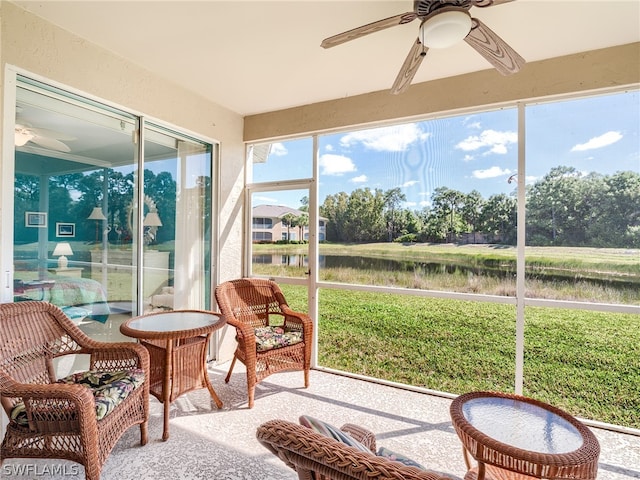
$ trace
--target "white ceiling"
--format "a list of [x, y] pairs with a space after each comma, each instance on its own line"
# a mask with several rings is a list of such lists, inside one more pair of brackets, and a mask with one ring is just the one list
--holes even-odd
[[[230, 1], [151, 1], [31, 1], [13, 0], [16, 4], [53, 23], [242, 115], [254, 114], [381, 90], [388, 90], [418, 34], [419, 21], [393, 27], [326, 50], [319, 47], [322, 39], [355, 27], [412, 10], [412, 0], [378, 1], [299, 0], [293, 1], [240, 0]], [[640, 0], [517, 0], [511, 3], [485, 8], [473, 7], [470, 12], [497, 33], [529, 62], [579, 52], [640, 41]], [[463, 42], [446, 50], [430, 50], [414, 79], [415, 83], [491, 68], [489, 64], [467, 44]]]

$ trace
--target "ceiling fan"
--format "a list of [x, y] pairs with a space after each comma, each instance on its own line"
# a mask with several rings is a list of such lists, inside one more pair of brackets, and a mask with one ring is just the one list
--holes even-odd
[[76, 138], [62, 133], [47, 129], [31, 127], [28, 123], [22, 122], [18, 120], [15, 125], [15, 146], [24, 146], [27, 142], [31, 142], [45, 148], [61, 152], [71, 152], [71, 148], [61, 140], [68, 141], [74, 140]]
[[478, 19], [471, 16], [469, 12], [471, 7], [488, 7], [510, 2], [515, 0], [414, 0], [413, 11], [380, 20], [324, 39], [320, 45], [324, 48], [329, 48], [393, 26], [409, 23], [416, 19], [420, 19], [419, 34], [403, 64], [391, 89], [391, 93], [396, 94], [404, 92], [409, 86], [429, 48], [447, 48], [463, 39], [498, 70], [502, 75], [517, 73], [526, 62], [522, 57], [493, 31]]

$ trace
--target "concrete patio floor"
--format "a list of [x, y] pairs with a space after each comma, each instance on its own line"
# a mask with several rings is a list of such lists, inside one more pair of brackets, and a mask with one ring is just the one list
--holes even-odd
[[[170, 479], [199, 480], [296, 480], [298, 475], [259, 444], [255, 436], [256, 428], [265, 421], [277, 418], [296, 422], [301, 414], [311, 415], [338, 426], [348, 422], [362, 425], [377, 434], [378, 444], [403, 453], [429, 468], [449, 475], [454, 479], [461, 479], [465, 473], [461, 444], [451, 424], [449, 414], [450, 399], [382, 385], [317, 370], [311, 371], [311, 386], [304, 390], [302, 372], [281, 373], [267, 378], [256, 388], [256, 401], [253, 409], [247, 409], [245, 376], [241, 365], [237, 365], [230, 383], [224, 384], [228, 363], [208, 368], [213, 385], [224, 404], [219, 411], [212, 402], [206, 389], [191, 392], [178, 399], [171, 407], [170, 438], [162, 442], [162, 405], [152, 396], [148, 444], [140, 448], [138, 427], [129, 429], [119, 441], [103, 467], [101, 480]], [[640, 479], [640, 437], [592, 428], [601, 445], [598, 479], [609, 480]], [[0, 478], [73, 480], [85, 478], [83, 468], [72, 462], [10, 459], [0, 467]]]

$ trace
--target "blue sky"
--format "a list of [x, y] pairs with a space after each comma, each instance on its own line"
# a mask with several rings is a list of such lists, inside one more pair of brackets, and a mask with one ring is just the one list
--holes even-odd
[[[444, 186], [467, 193], [475, 189], [486, 199], [492, 194], [513, 192], [516, 185], [507, 180], [517, 172], [518, 139], [517, 134], [517, 109], [507, 109], [449, 117], [392, 126], [319, 136], [320, 204], [327, 195], [343, 191], [349, 193], [357, 188], [379, 188], [383, 190], [399, 187], [407, 198], [406, 208], [419, 209], [429, 205], [434, 188]], [[640, 95], [633, 92], [528, 106], [526, 112], [526, 181], [531, 184], [559, 165], [574, 167], [577, 171], [610, 174], [624, 170], [640, 171]], [[257, 182], [311, 177], [312, 141], [308, 138], [272, 144], [267, 163], [254, 165], [254, 177]], [[301, 191], [291, 192], [267, 192], [254, 195], [254, 203], [285, 204], [298, 208]]]

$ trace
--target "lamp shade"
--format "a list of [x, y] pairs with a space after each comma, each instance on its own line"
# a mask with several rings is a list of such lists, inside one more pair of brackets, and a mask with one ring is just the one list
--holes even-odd
[[94, 207], [91, 213], [87, 219], [96, 220], [106, 220], [106, 216], [103, 214], [102, 209], [101, 207]]
[[58, 268], [63, 269], [67, 268], [68, 264], [68, 260], [66, 255], [73, 255], [73, 252], [69, 243], [67, 242], [59, 242], [55, 247], [52, 256], [59, 256], [58, 263]]
[[157, 212], [153, 211], [149, 211], [151, 212], [148, 212], [144, 219], [143, 224], [144, 226], [148, 226], [150, 227], [154, 226], [158, 227], [163, 225], [160, 218]]
[[72, 255], [73, 255], [73, 252], [69, 243], [67, 242], [60, 242], [55, 247], [53, 252], [53, 256]]
[[457, 43], [465, 38], [469, 33], [471, 29], [472, 23], [471, 17], [467, 11], [463, 9], [454, 9], [452, 10], [445, 10], [435, 14], [424, 21], [420, 27], [420, 37], [422, 44], [430, 48], [447, 48]]

